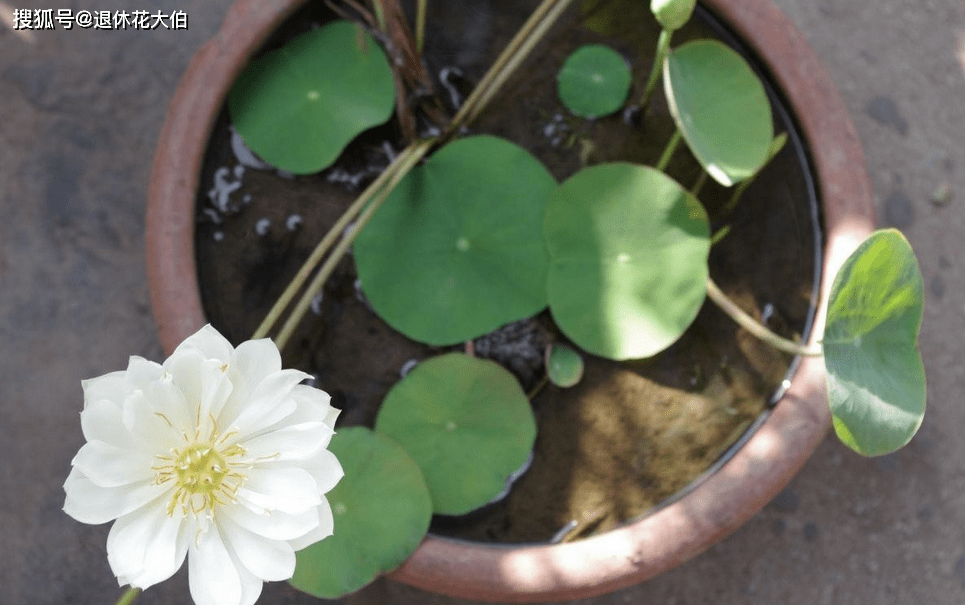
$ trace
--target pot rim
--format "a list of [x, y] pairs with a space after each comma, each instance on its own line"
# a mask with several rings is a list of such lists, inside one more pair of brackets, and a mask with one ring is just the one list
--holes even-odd
[[[482, 545], [429, 535], [413, 555], [387, 577], [420, 588], [460, 598], [522, 602], [572, 599], [595, 596], [647, 580], [700, 554], [751, 518], [788, 483], [814, 451], [830, 427], [822, 360], [803, 358], [785, 394], [751, 438], [725, 464], [680, 499], [646, 517], [606, 533], [571, 543], [551, 545]], [[308, 0], [239, 0], [230, 8], [219, 32], [192, 59], [173, 97], [154, 157], [147, 210], [146, 254], [152, 306], [162, 345], [167, 353], [204, 324], [194, 256], [194, 204], [206, 145], [230, 87], [250, 58], [281, 23]], [[822, 276], [834, 275], [847, 256], [875, 228], [874, 201], [859, 138], [841, 97], [823, 66], [800, 32], [770, 0], [700, 0], [738, 35], [761, 61], [794, 113], [812, 158], [823, 212], [825, 233]], [[831, 285], [826, 277], [821, 285], [820, 302], [811, 340], [823, 332], [823, 315]]]

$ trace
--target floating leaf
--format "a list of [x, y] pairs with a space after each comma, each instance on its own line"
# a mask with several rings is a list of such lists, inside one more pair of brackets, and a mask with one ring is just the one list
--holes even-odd
[[520, 146], [492, 136], [475, 136], [452, 142], [404, 178], [355, 241], [354, 254], [362, 289], [378, 314], [393, 327], [413, 339], [435, 345], [449, 345], [477, 337], [503, 325], [536, 314], [547, 305], [545, 286], [548, 257], [542, 234], [546, 200], [557, 183], [542, 164]]
[[558, 93], [561, 100], [572, 113], [584, 117], [593, 118], [614, 113], [622, 106], [628, 94], [631, 83], [631, 73], [626, 60], [618, 53], [608, 46], [598, 44], [581, 46], [567, 58], [558, 74]]
[[392, 72], [383, 50], [361, 27], [348, 21], [335, 21], [297, 37], [281, 48], [252, 61], [236, 82], [229, 95], [228, 104], [232, 122], [249, 148], [274, 166], [296, 174], [314, 173], [330, 165], [352, 139], [365, 130], [388, 120], [394, 107], [395, 91]]
[[610, 163], [583, 169], [558, 187], [547, 204], [546, 235], [551, 257], [548, 287], [550, 311], [561, 330], [580, 347], [592, 353], [613, 359], [651, 357], [677, 340], [697, 315], [706, 295], [710, 229], [706, 212], [696, 199], [671, 178], [652, 168], [626, 163]]
[[386, 397], [376, 420], [376, 430], [391, 437], [403, 446], [421, 467], [431, 494], [435, 513], [451, 515], [464, 514], [491, 501], [505, 489], [507, 481], [527, 460], [533, 448], [536, 430], [535, 419], [527, 398], [514, 376], [494, 362], [451, 352], [420, 363], [393, 388]]
[[699, 40], [684, 44], [672, 51], [665, 60], [664, 73], [665, 90], [674, 120], [695, 157], [713, 178], [724, 186], [729, 186], [756, 173], [764, 163], [773, 138], [773, 128], [771, 108], [762, 84], [746, 61], [736, 52], [720, 42], [708, 40]]
[[300, 590], [321, 598], [334, 599], [362, 588], [378, 576], [397, 567], [406, 560], [421, 542], [428, 529], [432, 512], [431, 499], [419, 467], [398, 444], [385, 436], [361, 427], [341, 428], [331, 441], [330, 448], [341, 463], [346, 476], [326, 496], [333, 510], [334, 534], [296, 553], [296, 569], [290, 583]]
[[546, 365], [548, 378], [554, 385], [564, 388], [575, 386], [582, 378], [584, 371], [584, 362], [579, 353], [568, 346], [561, 344], [553, 344], [547, 355]]
[[823, 343], [829, 401], [835, 430], [841, 441], [860, 454], [871, 456], [889, 453], [905, 445], [917, 431], [924, 417], [926, 384], [922, 358], [916, 345], [923, 314], [923, 279], [911, 246], [898, 230], [889, 229], [876, 232], [863, 242], [844, 264], [836, 277], [832, 288]]

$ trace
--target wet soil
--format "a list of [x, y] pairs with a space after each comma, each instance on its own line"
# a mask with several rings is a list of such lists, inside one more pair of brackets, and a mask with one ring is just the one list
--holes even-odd
[[[684, 336], [666, 351], [650, 359], [618, 363], [587, 355], [584, 381], [569, 390], [547, 385], [531, 400], [539, 428], [532, 464], [503, 500], [461, 518], [435, 517], [432, 533], [492, 542], [537, 542], [569, 540], [605, 531], [640, 516], [679, 495], [722, 459], [771, 407], [793, 360], [752, 338], [708, 301]], [[249, 337], [312, 248], [353, 199], [402, 146], [393, 124], [371, 130], [350, 146], [334, 166], [317, 175], [294, 177], [263, 167], [233, 148], [228, 115], [224, 112], [212, 135], [198, 196], [196, 252], [205, 311], [210, 321], [235, 343]], [[653, 165], [674, 129], [665, 104], [659, 97], [645, 118], [633, 111], [590, 121], [570, 117], [555, 98], [555, 74], [566, 55], [583, 43], [606, 42], [628, 57], [637, 79], [630, 98], [640, 98], [658, 33], [643, 1], [585, 2], [571, 11], [469, 131], [504, 136], [528, 148], [561, 180], [582, 166], [619, 159]], [[811, 322], [820, 240], [820, 221], [806, 156], [792, 122], [774, 94], [776, 132], [785, 131], [792, 137], [782, 153], [755, 180], [734, 212], [721, 211], [730, 194], [709, 181], [699, 194], [717, 229], [729, 225], [731, 233], [711, 249], [711, 277], [743, 308], [785, 337], [801, 337]], [[381, 400], [411, 363], [447, 350], [414, 343], [394, 331], [372, 313], [358, 287], [351, 257], [346, 258], [326, 285], [286, 351], [286, 364], [308, 371], [343, 411], [339, 423], [372, 425]], [[471, 3], [431, 3], [425, 60], [444, 106], [454, 110], [537, 2], [482, 0]], [[541, 381], [543, 349], [548, 342], [565, 340], [545, 312], [474, 341], [473, 353], [505, 363], [528, 391]], [[323, 3], [313, 3], [297, 13], [266, 45], [266, 49], [333, 17]], [[667, 171], [687, 187], [696, 182], [701, 169], [685, 149], [679, 150]], [[696, 37], [728, 37], [703, 11], [694, 24], [675, 34], [674, 44]]]

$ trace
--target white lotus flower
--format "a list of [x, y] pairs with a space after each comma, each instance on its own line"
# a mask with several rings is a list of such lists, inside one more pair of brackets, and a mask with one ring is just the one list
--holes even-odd
[[330, 406], [327, 393], [299, 383], [308, 376], [296, 370], [282, 370], [279, 352], [271, 340], [248, 341], [235, 348], [213, 328], [208, 325], [184, 341], [162, 365], [132, 356], [126, 371], [115, 372], [83, 382], [85, 400], [80, 422], [87, 442], [72, 461], [73, 468], [64, 485], [66, 493], [65, 512], [80, 522], [95, 524], [116, 520], [107, 539], [108, 560], [121, 585], [145, 588], [171, 577], [188, 557], [190, 591], [197, 605], [253, 605], [266, 581], [290, 579], [295, 567], [295, 551], [332, 534], [334, 520], [325, 495], [342, 477], [341, 465], [327, 448], [338, 411]]

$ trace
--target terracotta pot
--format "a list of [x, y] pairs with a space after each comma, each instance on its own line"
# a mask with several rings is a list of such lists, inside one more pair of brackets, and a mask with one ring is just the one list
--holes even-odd
[[[646, 580], [694, 557], [742, 525], [785, 486], [813, 452], [830, 427], [822, 360], [808, 359], [801, 362], [788, 391], [759, 429], [727, 463], [683, 498], [653, 514], [614, 531], [573, 543], [518, 547], [492, 546], [428, 537], [411, 558], [390, 575], [392, 579], [427, 590], [464, 598], [518, 602], [572, 599], [597, 595]], [[174, 96], [155, 156], [147, 217], [147, 257], [153, 309], [163, 345], [167, 353], [204, 323], [195, 267], [194, 242], [195, 199], [208, 138], [230, 87], [251, 56], [269, 35], [306, 0], [240, 0], [231, 8], [219, 33], [195, 55]], [[769, 0], [704, 0], [704, 4], [733, 29], [760, 58], [794, 112], [815, 166], [826, 232], [823, 276], [832, 275], [851, 251], [874, 227], [873, 197], [858, 137], [837, 90], [803, 37]], [[831, 286], [826, 278], [821, 288], [822, 310]], [[820, 318], [811, 334], [824, 332]]]

